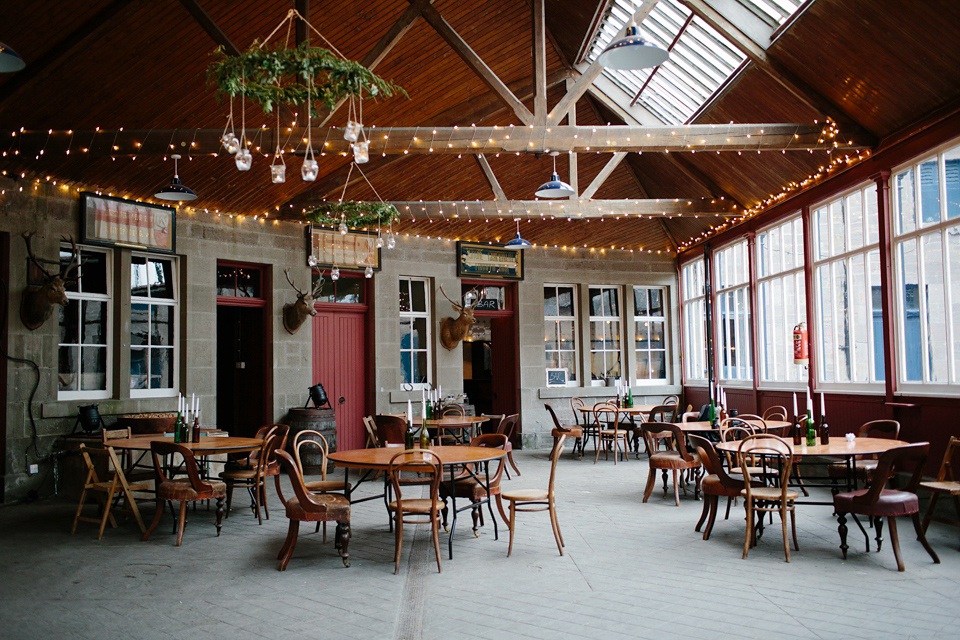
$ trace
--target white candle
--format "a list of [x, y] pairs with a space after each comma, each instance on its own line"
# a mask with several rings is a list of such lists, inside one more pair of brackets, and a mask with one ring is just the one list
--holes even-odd
[[197, 405], [197, 403], [195, 393], [192, 393], [191, 408], [191, 414], [195, 416]]
[[425, 418], [425, 410], [427, 398], [427, 393], [426, 388], [422, 388], [422, 404], [424, 416]]
[[412, 402], [408, 397], [407, 417], [407, 421], [412, 424], [413, 415], [412, 412]]
[[424, 390], [423, 398], [424, 398], [421, 404], [421, 417], [424, 421], [426, 418], [426, 394]]
[[821, 393], [821, 420], [823, 420], [825, 416], [825, 404], [824, 393]]
[[798, 414], [797, 395], [795, 391], [793, 394], [793, 415], [795, 418]]

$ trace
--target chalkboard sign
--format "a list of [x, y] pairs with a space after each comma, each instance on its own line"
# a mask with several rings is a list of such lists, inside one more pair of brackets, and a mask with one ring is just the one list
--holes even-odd
[[564, 387], [567, 383], [567, 369], [561, 368], [555, 369], [549, 368], [546, 370], [547, 374], [547, 387]]
[[481, 299], [477, 304], [475, 308], [476, 310], [489, 311], [497, 311], [501, 310], [499, 304], [499, 300], [495, 299]]

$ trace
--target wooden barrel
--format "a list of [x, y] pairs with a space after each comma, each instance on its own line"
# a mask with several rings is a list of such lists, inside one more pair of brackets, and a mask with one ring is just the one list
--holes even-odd
[[[327, 441], [330, 453], [336, 451], [336, 423], [333, 409], [293, 408], [288, 411], [287, 418], [287, 423], [290, 427], [290, 433], [288, 439], [288, 448], [292, 454], [293, 443], [296, 437], [301, 431], [312, 430], [320, 432]], [[318, 448], [312, 447], [301, 448], [301, 459], [305, 473], [320, 473], [321, 456]], [[332, 465], [328, 465], [328, 471], [332, 470]], [[316, 436], [310, 438], [316, 440]]]

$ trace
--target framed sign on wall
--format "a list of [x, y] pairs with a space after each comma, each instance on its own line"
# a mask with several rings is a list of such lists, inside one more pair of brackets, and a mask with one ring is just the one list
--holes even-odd
[[499, 246], [458, 241], [457, 246], [457, 277], [475, 277], [494, 278], [514, 280], [523, 280], [523, 251], [509, 249]]
[[[377, 271], [381, 269], [380, 250], [376, 245], [377, 234], [372, 232], [361, 232], [353, 231], [344, 235], [335, 230], [323, 229], [310, 225], [307, 232], [309, 240], [307, 258], [309, 266], [324, 267], [337, 267], [351, 269], [363, 269], [370, 267]], [[312, 264], [311, 258], [316, 261]]]
[[108, 246], [122, 246], [169, 253], [174, 253], [176, 248], [176, 208], [151, 204], [95, 194], [90, 192], [82, 192], [80, 204], [80, 242]]

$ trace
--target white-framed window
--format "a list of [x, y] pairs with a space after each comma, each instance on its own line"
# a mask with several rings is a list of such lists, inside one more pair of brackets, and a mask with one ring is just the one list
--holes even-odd
[[720, 381], [752, 380], [753, 376], [751, 348], [750, 305], [748, 249], [747, 240], [742, 240], [718, 250], [714, 256], [714, 273], [717, 326], [716, 331], [718, 337], [719, 377]]
[[634, 286], [633, 291], [633, 318], [635, 325], [635, 367], [633, 381], [639, 384], [646, 382], [666, 383], [667, 379], [666, 297], [666, 290], [662, 287], [650, 287]]
[[[80, 247], [81, 263], [76, 272], [77, 279], [64, 283], [69, 304], [59, 307], [58, 370], [58, 400], [107, 399], [112, 396], [112, 251]], [[60, 252], [61, 271], [70, 261], [72, 255], [70, 246], [62, 246]]]
[[547, 369], [562, 369], [566, 371], [567, 386], [577, 386], [578, 382], [577, 372], [578, 366], [577, 332], [578, 330], [576, 296], [577, 288], [573, 285], [560, 285], [546, 284], [544, 288], [544, 324], [545, 364]]
[[813, 241], [818, 381], [825, 384], [864, 385], [868, 387], [882, 382], [884, 378], [880, 268], [878, 203], [875, 183], [870, 183], [851, 190], [814, 208], [811, 218]]
[[141, 254], [131, 254], [130, 329], [130, 397], [151, 397], [172, 395], [178, 387], [178, 351], [179, 330], [177, 262], [175, 258]]
[[960, 384], [960, 273], [960, 146], [954, 140], [953, 145], [895, 172], [892, 179], [893, 213], [894, 295], [896, 314], [896, 340], [899, 388], [933, 392], [957, 392]]
[[681, 271], [682, 283], [681, 293], [682, 299], [684, 335], [683, 356], [685, 382], [706, 381], [708, 376], [706, 353], [706, 333], [705, 266], [703, 260], [696, 260], [683, 266]]
[[806, 320], [806, 292], [803, 268], [804, 262], [803, 223], [799, 214], [760, 231], [756, 237], [757, 291], [758, 330], [757, 343], [760, 370], [759, 377], [761, 383], [806, 383], [807, 377], [804, 365], [793, 365], [793, 344], [792, 331], [795, 326]]
[[620, 286], [591, 286], [588, 291], [589, 303], [589, 319], [591, 365], [591, 386], [604, 386], [606, 378], [619, 378], [621, 374], [622, 353], [620, 299]]
[[399, 282], [400, 358], [401, 383], [413, 385], [415, 389], [424, 388], [431, 383], [430, 367], [431, 357], [431, 346], [430, 297], [429, 279], [424, 278], [400, 277]]

